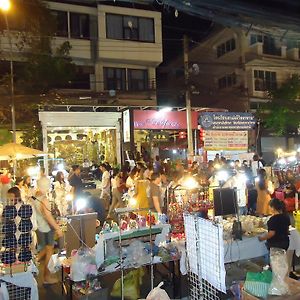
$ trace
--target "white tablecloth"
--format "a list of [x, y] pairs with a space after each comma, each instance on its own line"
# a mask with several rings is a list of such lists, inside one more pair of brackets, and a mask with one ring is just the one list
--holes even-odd
[[288, 251], [289, 250], [294, 250], [297, 257], [299, 257], [300, 255], [300, 235], [298, 231], [294, 228], [290, 228], [290, 243]]
[[268, 251], [264, 242], [260, 242], [257, 237], [243, 237], [243, 239], [242, 240], [230, 241], [224, 241], [224, 257], [225, 255], [224, 262], [226, 263], [235, 262], [241, 260], [245, 260], [263, 256], [267, 254], [269, 252]]
[[[243, 237], [243, 240], [231, 241], [224, 241], [225, 263], [233, 262], [260, 257], [269, 254], [264, 242], [260, 242], [257, 237]], [[292, 252], [295, 251], [295, 253], [299, 258], [300, 254], [300, 233], [294, 228], [290, 228], [290, 244], [288, 250]]]
[[36, 281], [33, 275], [30, 271], [26, 271], [28, 272], [25, 272], [13, 274], [13, 276], [9, 275], [5, 275], [0, 277], [0, 280], [2, 280], [1, 289], [0, 299], [3, 300], [9, 300], [8, 296], [8, 292], [6, 288], [6, 284], [4, 283], [10, 283], [20, 287], [29, 288], [31, 289], [31, 295], [30, 299], [33, 300], [37, 300], [39, 299], [37, 282]]

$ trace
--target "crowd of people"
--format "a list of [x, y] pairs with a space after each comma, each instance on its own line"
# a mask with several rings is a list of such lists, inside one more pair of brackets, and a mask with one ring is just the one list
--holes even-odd
[[[133, 206], [140, 209], [150, 209], [159, 214], [167, 213], [167, 190], [179, 187], [187, 177], [192, 177], [198, 182], [199, 186], [212, 190], [219, 187], [228, 188], [235, 188], [237, 192], [237, 201], [240, 214], [255, 214], [261, 216], [273, 214], [274, 210], [283, 214], [284, 208], [277, 200], [270, 201], [274, 196], [275, 187], [281, 186], [288, 197], [294, 197], [298, 189], [298, 182], [292, 172], [287, 172], [284, 178], [279, 176], [270, 178], [264, 167], [263, 161], [254, 155], [251, 165], [246, 161], [235, 160], [231, 161], [217, 155], [205, 165], [194, 162], [190, 165], [180, 161], [161, 160], [158, 156], [152, 161], [145, 162], [141, 159], [133, 163], [128, 161], [120, 168], [113, 168], [107, 163], [103, 163], [98, 167], [89, 168], [87, 164], [84, 169], [91, 173], [96, 173], [101, 179], [101, 187], [98, 195], [86, 189], [86, 184], [82, 177], [82, 168], [78, 165], [73, 166], [68, 175], [61, 171], [57, 172], [53, 183], [41, 167], [41, 174], [33, 187], [30, 176], [16, 177], [14, 184], [8, 173], [3, 173], [0, 177], [2, 202], [5, 198], [7, 202], [16, 205], [23, 203], [32, 205], [34, 213], [32, 218], [33, 230], [37, 237], [38, 260], [44, 259], [46, 266], [53, 252], [54, 236], [61, 237], [62, 233], [56, 220], [58, 215], [62, 217], [76, 213], [96, 212], [98, 216], [98, 223], [99, 229], [106, 220], [116, 218], [115, 209], [126, 206], [126, 198], [134, 199]], [[47, 268], [44, 268], [44, 284], [50, 284], [56, 282], [51, 277]], [[286, 219], [277, 217], [278, 220], [287, 223]], [[273, 236], [265, 236], [260, 239], [269, 239]], [[277, 228], [277, 221], [270, 227]], [[80, 201], [84, 201], [84, 205], [77, 205]]]

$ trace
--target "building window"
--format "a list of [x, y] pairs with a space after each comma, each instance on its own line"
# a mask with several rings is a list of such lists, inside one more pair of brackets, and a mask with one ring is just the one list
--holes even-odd
[[104, 68], [104, 86], [105, 90], [126, 90], [126, 69], [120, 68]]
[[288, 51], [290, 49], [296, 48], [300, 49], [300, 40], [288, 40], [287, 43], [287, 47]]
[[235, 85], [236, 83], [236, 74], [234, 73], [230, 74], [229, 74], [219, 79], [218, 82], [219, 89], [222, 89], [230, 87]]
[[264, 71], [258, 70], [254, 70], [254, 85], [255, 91], [265, 91], [272, 90], [276, 89], [277, 85], [276, 76], [276, 72]]
[[258, 43], [258, 42], [261, 43], [263, 42], [263, 35], [261, 35], [251, 34], [250, 37], [250, 45], [252, 45]]
[[127, 16], [112, 14], [106, 14], [106, 34], [107, 38], [111, 39], [128, 40], [146, 42], [155, 42], [154, 29], [154, 18], [145, 18], [141, 17]]
[[128, 90], [135, 91], [143, 91], [148, 89], [148, 74], [147, 70], [128, 69]]
[[250, 37], [250, 45], [252, 45], [259, 42], [259, 43], [263, 43], [263, 53], [265, 54], [272, 55], [281, 56], [281, 46], [278, 40], [277, 42], [272, 36], [264, 35], [258, 35], [252, 34]]
[[88, 14], [70, 13], [70, 36], [73, 38], [81, 38], [83, 39], [88, 38], [90, 37], [89, 28], [89, 16]]
[[232, 51], [236, 49], [236, 45], [235, 40], [234, 38], [229, 40], [224, 43], [223, 43], [218, 46], [217, 47], [217, 56], [218, 58], [226, 54], [227, 53]]
[[57, 36], [64, 37], [68, 37], [68, 13], [63, 11], [60, 11], [52, 10], [51, 13], [53, 16], [55, 20], [55, 35]]

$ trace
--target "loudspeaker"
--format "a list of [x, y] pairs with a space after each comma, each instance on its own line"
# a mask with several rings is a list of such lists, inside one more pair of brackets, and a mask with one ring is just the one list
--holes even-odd
[[237, 194], [236, 189], [228, 188], [219, 188], [213, 190], [214, 198], [214, 208], [215, 216], [222, 216], [234, 214], [234, 215], [238, 214]]

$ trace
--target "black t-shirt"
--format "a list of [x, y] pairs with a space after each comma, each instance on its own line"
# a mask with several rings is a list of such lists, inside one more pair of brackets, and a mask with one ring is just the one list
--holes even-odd
[[268, 229], [268, 231], [275, 231], [275, 235], [267, 241], [267, 245], [270, 249], [272, 247], [281, 248], [287, 250], [289, 246], [289, 233], [290, 219], [288, 215], [286, 214], [279, 214], [271, 217], [267, 223]]
[[105, 209], [103, 204], [99, 197], [91, 196], [87, 199], [87, 208], [88, 208], [97, 213], [98, 215], [97, 217], [100, 222], [101, 220], [101, 224], [103, 224], [106, 218]]
[[83, 183], [81, 178], [75, 174], [74, 174], [70, 177], [69, 182], [72, 187], [74, 187], [75, 191], [75, 195], [77, 196], [81, 194], [83, 189]]

